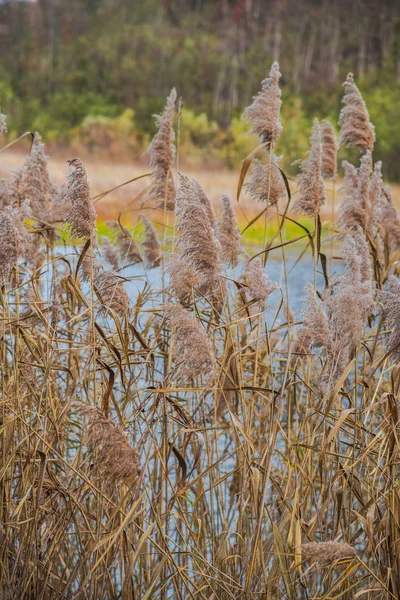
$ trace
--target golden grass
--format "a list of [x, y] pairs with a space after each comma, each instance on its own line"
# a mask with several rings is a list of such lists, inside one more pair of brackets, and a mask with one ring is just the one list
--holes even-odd
[[[90, 254], [90, 238], [80, 250], [54, 245], [56, 227], [29, 225], [30, 235], [41, 236], [33, 260], [22, 261], [2, 283], [0, 297], [1, 330], [0, 421], [0, 573], [3, 599], [82, 599], [303, 600], [386, 600], [400, 598], [399, 394], [400, 369], [387, 350], [388, 332], [378, 294], [360, 342], [351, 351], [347, 365], [330, 389], [323, 383], [328, 359], [318, 348], [295, 353], [293, 340], [303, 317], [299, 311], [292, 317], [283, 304], [293, 273], [287, 271], [285, 242], [294, 238], [297, 230], [317, 249], [318, 235], [309, 221], [310, 235], [290, 220], [272, 214], [267, 226], [267, 243], [280, 251], [284, 273], [283, 289], [275, 290], [263, 318], [251, 296], [253, 288], [243, 281], [242, 265], [218, 280], [217, 290], [193, 293], [188, 306], [165, 310], [165, 303], [175, 301], [166, 283], [167, 257], [155, 286], [148, 285], [149, 272], [141, 267], [141, 278], [122, 268], [106, 290], [99, 285], [92, 266], [88, 284], [80, 280], [84, 263]], [[143, 166], [103, 164], [87, 161], [92, 197], [147, 171]], [[126, 210], [132, 220], [145, 179], [120, 189], [95, 204], [102, 220]], [[215, 201], [225, 191], [235, 197], [238, 173], [195, 173]], [[397, 263], [397, 256], [385, 254], [387, 271], [382, 275], [372, 240], [370, 247], [378, 288]], [[52, 178], [61, 184], [66, 166], [60, 157], [49, 164]], [[114, 304], [125, 283], [131, 285], [131, 306]], [[1, 169], [16, 169], [22, 157], [4, 152]], [[248, 234], [263, 252], [260, 224]], [[247, 220], [257, 212], [243, 199]], [[324, 295], [335, 294], [335, 279], [330, 280]], [[164, 252], [173, 242], [163, 239]]]
[[[99, 157], [95, 155], [84, 160], [93, 197], [118, 186], [125, 182], [150, 172], [146, 162], [138, 164], [132, 163], [127, 156], [126, 162], [119, 162], [105, 161], [104, 156]], [[187, 175], [195, 177], [202, 185], [216, 206], [219, 206], [222, 194], [228, 194], [232, 200], [236, 200], [237, 190], [240, 168], [233, 170], [186, 170], [183, 163], [182, 168]], [[96, 203], [96, 209], [100, 221], [114, 219], [120, 211], [129, 211], [132, 217], [140, 209], [140, 203], [137, 199], [144, 187], [145, 180], [140, 180], [127, 185]], [[53, 152], [49, 164], [49, 169], [52, 179], [55, 183], [60, 184], [65, 181], [66, 166], [66, 160], [72, 156], [65, 150]], [[23, 152], [8, 151], [2, 154], [0, 164], [0, 177], [8, 177], [9, 173], [21, 167], [26, 156]], [[256, 207], [243, 190], [241, 197], [240, 204], [243, 208], [243, 213], [238, 207], [237, 214], [241, 227], [245, 227], [248, 221], [256, 216], [258, 207], [262, 211], [262, 205]], [[328, 181], [326, 186], [327, 190], [327, 201], [321, 212], [322, 219], [329, 220], [331, 216], [332, 184]], [[396, 206], [400, 209], [400, 185], [392, 183], [393, 198]], [[337, 196], [335, 204], [337, 209], [341, 198]], [[290, 182], [295, 194], [295, 181]], [[340, 179], [336, 184], [336, 191], [340, 186]]]

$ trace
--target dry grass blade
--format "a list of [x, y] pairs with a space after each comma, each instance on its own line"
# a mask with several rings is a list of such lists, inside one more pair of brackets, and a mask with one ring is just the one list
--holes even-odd
[[[208, 192], [192, 179], [179, 173], [174, 225], [164, 209], [165, 236], [159, 242], [152, 222], [145, 216], [141, 251], [134, 236], [123, 222], [110, 222], [110, 241], [103, 241], [103, 257], [97, 244], [95, 214], [83, 163], [72, 158], [66, 187], [55, 187], [47, 174], [45, 150], [38, 136], [23, 169], [2, 184], [0, 235], [0, 571], [1, 597], [25, 600], [63, 598], [107, 600], [111, 598], [222, 600], [344, 599], [386, 600], [400, 597], [398, 458], [400, 454], [400, 383], [399, 224], [389, 190], [383, 186], [382, 167], [367, 149], [357, 167], [346, 164], [339, 234], [334, 256], [324, 252], [324, 225], [318, 213], [326, 191], [320, 172], [335, 178], [335, 149], [332, 128], [321, 137], [316, 123], [311, 151], [302, 168], [299, 204], [314, 220], [314, 230], [288, 215], [292, 187], [273, 155], [273, 146], [279, 134], [279, 68], [275, 65], [247, 113], [263, 143], [244, 160], [238, 186], [238, 200], [250, 165], [259, 149], [267, 148], [266, 164], [256, 164], [252, 197], [269, 205], [248, 224], [253, 225], [274, 204], [278, 225], [250, 257], [244, 254], [233, 207], [226, 196], [217, 220]], [[175, 201], [173, 128], [175, 92], [171, 93], [151, 147], [153, 203], [167, 210]], [[352, 87], [352, 115], [365, 108]], [[139, 202], [150, 190], [144, 187], [134, 201]], [[295, 225], [300, 228], [298, 237], [287, 236]], [[273, 173], [278, 176], [279, 187], [271, 188]], [[285, 208], [277, 206], [286, 191]], [[371, 132], [362, 138], [371, 147]], [[105, 271], [105, 258], [114, 270]]]

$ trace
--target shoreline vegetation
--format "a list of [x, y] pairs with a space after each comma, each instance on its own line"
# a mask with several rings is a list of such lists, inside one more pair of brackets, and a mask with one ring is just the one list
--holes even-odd
[[[306, 153], [314, 117], [328, 120], [336, 127], [342, 95], [341, 84], [349, 71], [354, 71], [376, 129], [375, 159], [383, 161], [384, 180], [399, 182], [400, 131], [392, 125], [399, 121], [400, 60], [399, 41], [400, 6], [396, 0], [374, 2], [337, 0], [327, 8], [326, 2], [310, 0], [264, 2], [260, 0], [147, 0], [138, 4], [128, 0], [73, 0], [64, 2], [6, 0], [0, 3], [0, 112], [8, 114], [11, 139], [26, 130], [40, 131], [52, 156], [56, 145], [84, 159], [93, 151], [107, 160], [117, 160], [129, 155], [132, 163], [140, 160], [157, 129], [152, 115], [161, 112], [172, 81], [184, 101], [180, 109], [181, 133], [179, 145], [189, 169], [236, 169], [239, 162], [256, 146], [241, 118], [243, 107], [249, 105], [261, 79], [265, 78], [265, 65], [278, 60], [284, 73], [280, 83], [284, 100], [281, 113], [283, 131], [277, 141], [276, 154], [283, 157], [281, 166], [287, 175], [297, 175], [291, 163]], [[350, 148], [344, 158], [356, 162], [357, 152]]]
[[[134, 210], [96, 222], [96, 212], [107, 197], [112, 207], [115, 188], [92, 191], [83, 159], [69, 157], [65, 181], [56, 184], [49, 175], [47, 155], [39, 134], [30, 134], [31, 149], [23, 165], [0, 181], [0, 370], [0, 586], [5, 599], [82, 599], [311, 600], [340, 599], [386, 600], [400, 598], [399, 456], [400, 226], [390, 187], [383, 182], [382, 164], [374, 158], [375, 131], [366, 105], [351, 72], [344, 83], [339, 138], [330, 122], [314, 119], [307, 153], [298, 160], [296, 182], [287, 176], [275, 151], [281, 134], [281, 71], [276, 61], [245, 112], [244, 126], [258, 141], [247, 157], [243, 156], [233, 196], [223, 195], [215, 206], [199, 181], [185, 170], [180, 142], [180, 98], [174, 87], [156, 121], [157, 130], [147, 150], [147, 169], [125, 181], [140, 183]], [[291, 248], [299, 242], [312, 257], [311, 277], [304, 290], [303, 310], [298, 311], [290, 294], [288, 264]], [[280, 252], [284, 277], [280, 286], [267, 275], [272, 252]], [[338, 153], [347, 145], [356, 153], [354, 162], [342, 162], [343, 180], [338, 182]], [[253, 217], [239, 229], [237, 215], [251, 205]], [[254, 227], [257, 246], [246, 248], [246, 233]], [[139, 264], [147, 276], [139, 280], [131, 271]], [[6, 133], [8, 120], [1, 114], [0, 131]], [[158, 272], [156, 285], [149, 285], [149, 273]], [[338, 274], [332, 265], [339, 258], [344, 266]]]

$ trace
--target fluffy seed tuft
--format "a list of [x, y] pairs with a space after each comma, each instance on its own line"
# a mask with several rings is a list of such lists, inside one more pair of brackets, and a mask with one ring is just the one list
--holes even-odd
[[143, 255], [145, 260], [146, 266], [150, 269], [157, 267], [160, 265], [162, 258], [162, 252], [160, 243], [157, 236], [157, 233], [154, 227], [147, 217], [143, 216], [142, 219], [145, 228], [145, 232], [144, 239], [142, 245], [143, 251]]
[[344, 106], [341, 111], [339, 119], [340, 131], [340, 144], [352, 147], [357, 147], [362, 151], [372, 151], [375, 141], [375, 134], [374, 127], [370, 121], [368, 111], [360, 92], [355, 84], [353, 74], [349, 73], [346, 80], [343, 85], [345, 91], [343, 99]]
[[83, 162], [78, 158], [74, 158], [67, 161], [69, 165], [68, 172], [68, 185], [66, 195], [66, 201], [71, 207], [66, 219], [70, 229], [73, 238], [86, 240], [92, 238], [95, 230], [95, 225], [96, 213], [90, 197], [90, 192], [85, 168]]
[[221, 215], [217, 227], [217, 234], [221, 250], [220, 253], [221, 261], [236, 266], [238, 262], [239, 257], [243, 250], [242, 249], [240, 237], [240, 232], [237, 225], [237, 221], [231, 200], [228, 196], [224, 195], [222, 199]]
[[352, 559], [357, 556], [354, 547], [347, 543], [343, 542], [335, 542], [331, 541], [329, 542], [311, 542], [302, 544], [301, 551], [305, 558], [312, 561], [319, 562], [327, 565], [343, 559]]
[[111, 484], [115, 484], [121, 482], [127, 483], [137, 476], [141, 474], [141, 462], [140, 457], [136, 450], [130, 447], [126, 435], [110, 420], [97, 408], [87, 406], [80, 404], [76, 404], [78, 412], [87, 419], [86, 437], [85, 437], [87, 445], [93, 447], [93, 458], [94, 462], [101, 472], [103, 477]]
[[247, 263], [245, 270], [245, 276], [248, 288], [247, 289], [250, 298], [254, 303], [255, 309], [262, 313], [267, 307], [268, 298], [271, 293], [278, 288], [278, 285], [270, 280], [265, 273], [260, 258], [255, 258]]
[[325, 191], [324, 182], [322, 176], [322, 155], [321, 132], [320, 126], [316, 118], [313, 124], [312, 135], [310, 139], [310, 151], [308, 157], [300, 162], [301, 170], [298, 181], [299, 197], [293, 205], [293, 212], [303, 213], [314, 218], [319, 213], [321, 205], [325, 203]]
[[165, 314], [171, 326], [173, 339], [173, 355], [175, 366], [175, 376], [178, 381], [185, 381], [194, 379], [203, 375], [208, 383], [212, 381], [215, 375], [216, 365], [212, 347], [210, 342], [201, 329], [197, 321], [191, 315], [188, 311], [179, 304], [168, 304], [165, 308]]
[[322, 174], [326, 177], [335, 178], [337, 171], [337, 155], [338, 147], [335, 130], [330, 122], [324, 119], [321, 123], [322, 153]]
[[253, 99], [252, 104], [245, 109], [245, 116], [252, 125], [251, 132], [257, 135], [263, 144], [269, 142], [274, 145], [282, 130], [282, 127], [279, 121], [279, 117], [281, 104], [281, 91], [279, 87], [279, 82], [281, 75], [278, 62], [274, 62], [271, 67], [269, 77], [261, 82], [262, 89]]
[[161, 209], [173, 210], [175, 202], [175, 187], [171, 173], [172, 164], [175, 157], [176, 151], [174, 143], [175, 136], [173, 128], [173, 124], [175, 111], [175, 104], [177, 96], [175, 88], [173, 88], [168, 96], [165, 108], [161, 115], [156, 115], [156, 122], [158, 127], [158, 131], [154, 137], [147, 151], [150, 157], [150, 164], [154, 171], [152, 175], [152, 186], [149, 195], [157, 201], [157, 206]]

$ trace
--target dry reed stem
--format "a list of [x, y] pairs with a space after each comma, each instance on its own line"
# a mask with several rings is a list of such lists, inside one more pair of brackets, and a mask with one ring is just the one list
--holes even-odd
[[[143, 273], [140, 254], [129, 231], [119, 223], [112, 226], [125, 278], [101, 269], [87, 185], [81, 171], [77, 188], [71, 180], [62, 207], [59, 191], [46, 193], [44, 207], [63, 221], [60, 209], [83, 203], [84, 225], [77, 227], [87, 241], [79, 251], [71, 250], [71, 238], [63, 246], [32, 216], [28, 191], [47, 190], [44, 149], [36, 141], [34, 178], [24, 190], [22, 172], [2, 184], [1, 258], [0, 311], [0, 575], [2, 597], [28, 600], [51, 598], [178, 598], [232, 600], [338, 598], [393, 599], [400, 598], [398, 464], [399, 452], [399, 346], [398, 222], [388, 190], [382, 184], [379, 164], [374, 166], [368, 152], [357, 169], [346, 166], [346, 194], [350, 209], [342, 224], [327, 285], [308, 286], [306, 312], [300, 316], [298, 280], [312, 270], [303, 249], [286, 240], [286, 216], [280, 217], [276, 238], [282, 244], [282, 275], [286, 283], [285, 308], [280, 292], [271, 295], [272, 254], [264, 252], [265, 267], [256, 260], [238, 261], [234, 274], [221, 263], [236, 260], [240, 241], [231, 204], [224, 200], [220, 222], [214, 223], [201, 189], [184, 175], [176, 209], [181, 229], [158, 270]], [[256, 105], [263, 136], [278, 135], [276, 111], [268, 122], [262, 102]], [[270, 82], [276, 109], [280, 102], [277, 80]], [[164, 305], [168, 293], [185, 304]], [[354, 201], [362, 216], [363, 228], [355, 217]], [[380, 245], [364, 235], [375, 230]], [[169, 289], [163, 278], [169, 269]]]

